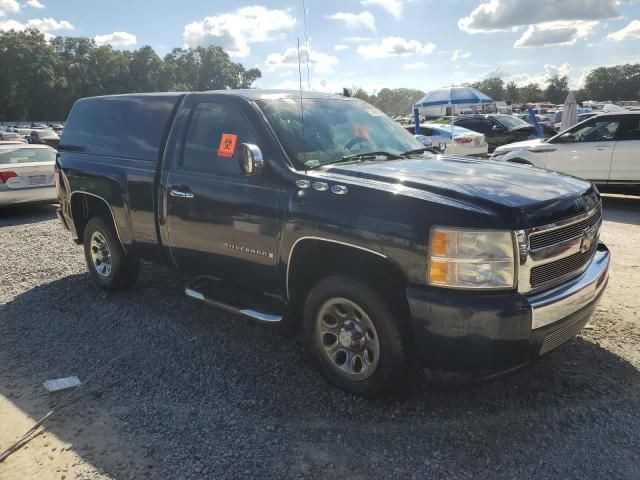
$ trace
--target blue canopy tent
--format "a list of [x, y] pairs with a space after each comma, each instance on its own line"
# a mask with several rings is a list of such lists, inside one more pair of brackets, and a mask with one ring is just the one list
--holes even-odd
[[493, 99], [475, 88], [469, 87], [453, 87], [434, 90], [429, 92], [419, 101], [413, 106], [419, 109], [423, 107], [443, 105], [456, 105], [469, 104], [473, 105], [490, 104], [495, 103]]
[[430, 91], [419, 101], [414, 106], [414, 115], [423, 108], [434, 106], [439, 106], [450, 105], [452, 118], [451, 123], [453, 128], [453, 118], [455, 105], [476, 105], [491, 104], [495, 103], [493, 99], [475, 88], [469, 87], [452, 87]]

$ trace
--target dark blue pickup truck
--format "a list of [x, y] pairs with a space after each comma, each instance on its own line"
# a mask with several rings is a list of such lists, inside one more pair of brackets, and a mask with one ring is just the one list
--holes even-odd
[[608, 281], [609, 252], [599, 240], [602, 216], [599, 192], [587, 181], [531, 167], [433, 154], [383, 113], [360, 100], [316, 93], [244, 90], [195, 93], [134, 94], [81, 99], [73, 106], [62, 137], [56, 167], [60, 220], [83, 246], [89, 271], [96, 283], [105, 289], [124, 289], [135, 284], [141, 259], [180, 270], [192, 279], [184, 290], [190, 297], [293, 332], [300, 327], [311, 360], [332, 383], [355, 394], [374, 394], [391, 388], [415, 362], [435, 373], [486, 377], [523, 366], [575, 336], [588, 321]]

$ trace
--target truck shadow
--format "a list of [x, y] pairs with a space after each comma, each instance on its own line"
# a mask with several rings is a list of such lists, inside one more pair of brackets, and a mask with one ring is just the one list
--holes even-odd
[[26, 224], [37, 223], [51, 220], [56, 218], [55, 205], [46, 204], [42, 205], [30, 205], [7, 208], [0, 208], [0, 228], [4, 226], [22, 225]]
[[603, 213], [605, 221], [610, 221], [635, 225], [640, 225], [640, 196], [605, 195], [602, 195], [603, 209]]
[[[507, 462], [507, 453], [545, 442], [546, 450], [559, 449], [545, 460], [552, 471], [539, 466], [540, 455], [532, 455], [521, 472], [573, 472], [571, 464], [563, 465], [562, 453], [578, 446], [572, 421], [593, 433], [580, 448], [598, 450], [598, 424], [620, 421], [620, 412], [637, 410], [640, 374], [632, 364], [598, 345], [579, 337], [534, 365], [512, 375], [476, 385], [453, 388], [434, 388], [414, 372], [399, 390], [387, 398], [368, 400], [348, 395], [327, 384], [305, 360], [300, 339], [286, 339], [271, 327], [255, 324], [192, 301], [181, 295], [184, 279], [162, 268], [145, 265], [138, 285], [129, 292], [114, 294], [101, 291], [84, 275], [73, 275], [32, 289], [0, 307], [0, 393], [33, 418], [44, 416], [52, 400], [43, 392], [42, 381], [77, 374], [82, 381], [91, 378], [83, 390], [88, 394], [46, 427], [99, 470], [115, 478], [179, 478], [196, 458], [214, 478], [230, 474], [237, 477], [247, 468], [256, 476], [294, 477], [314, 471], [330, 458], [337, 476], [354, 474], [349, 458], [363, 438], [377, 447], [365, 457], [383, 449], [389, 462], [396, 462], [399, 472], [433, 472], [420, 455], [437, 451], [438, 458], [475, 469], [476, 461]], [[418, 450], [405, 451], [408, 438]], [[622, 470], [631, 459], [619, 459]], [[598, 311], [593, 322], [606, 313]], [[365, 477], [376, 472], [364, 470]]]

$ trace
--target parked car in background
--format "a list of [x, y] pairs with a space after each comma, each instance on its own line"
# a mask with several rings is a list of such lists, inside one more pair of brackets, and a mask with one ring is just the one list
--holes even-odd
[[[420, 125], [420, 132], [417, 134], [430, 139], [431, 143], [425, 146], [432, 146], [437, 148], [444, 153], [454, 155], [484, 155], [488, 153], [488, 145], [483, 134], [457, 126], [454, 128], [450, 125], [426, 123]], [[416, 134], [415, 129], [415, 125], [407, 125], [403, 127], [412, 134]]]
[[64, 127], [62, 124], [52, 124], [48, 126], [59, 135], [63, 131]]
[[[454, 120], [454, 124], [485, 135], [486, 140], [488, 144], [488, 151], [492, 152], [498, 147], [502, 145], [534, 138], [536, 137], [536, 132], [533, 126], [515, 116], [506, 114], [483, 114], [479, 115], [465, 116], [458, 117]], [[543, 127], [545, 137], [549, 137], [556, 133], [551, 128]]]
[[11, 141], [12, 142], [28, 143], [26, 139], [21, 135], [19, 133], [7, 131], [3, 131], [5, 132], [0, 132], [0, 141], [5, 142]]
[[[538, 122], [541, 126], [546, 127], [553, 129], [555, 125], [553, 121], [549, 116], [541, 114], [534, 114]], [[516, 117], [532, 125], [533, 122], [529, 113], [527, 112], [523, 112]]]
[[[579, 107], [577, 109], [577, 118], [579, 122], [589, 117], [584, 115], [590, 115], [592, 116], [596, 114], [591, 108]], [[563, 111], [562, 109], [557, 111], [553, 115], [553, 121], [556, 132], [560, 130], [562, 123]]]
[[56, 152], [53, 148], [43, 145], [32, 145], [9, 142], [0, 144], [0, 207], [38, 203], [56, 203], [57, 199], [54, 178], [54, 171]]
[[38, 144], [47, 145], [53, 148], [57, 148], [59, 144], [60, 139], [59, 135], [52, 130], [33, 130], [29, 137], [29, 143], [34, 144]]
[[595, 183], [601, 191], [625, 193], [640, 191], [640, 112], [625, 112], [624, 113], [600, 114], [588, 119], [573, 127], [545, 141], [535, 140], [520, 142], [500, 147], [494, 151], [492, 158], [519, 163], [523, 163], [559, 171], [589, 180]]

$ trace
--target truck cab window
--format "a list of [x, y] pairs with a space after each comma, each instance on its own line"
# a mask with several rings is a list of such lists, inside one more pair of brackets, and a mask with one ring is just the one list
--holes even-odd
[[224, 103], [200, 103], [195, 108], [192, 113], [187, 133], [181, 165], [183, 169], [215, 174], [225, 176], [242, 176], [238, 161], [237, 153], [238, 147], [241, 143], [256, 143], [256, 138], [246, 119], [234, 106]]

